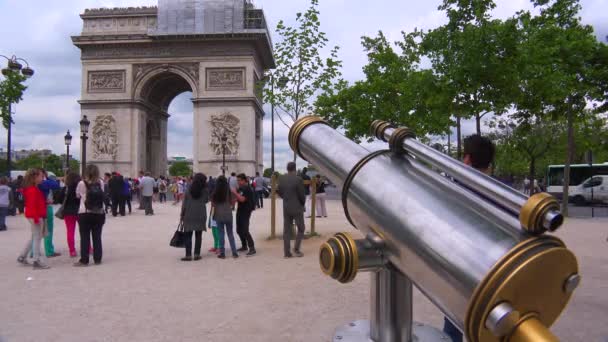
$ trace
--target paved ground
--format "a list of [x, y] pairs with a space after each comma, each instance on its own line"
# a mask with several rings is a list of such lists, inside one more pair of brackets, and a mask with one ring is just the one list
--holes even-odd
[[[167, 246], [177, 220], [177, 208], [170, 205], [156, 206], [156, 217], [145, 217], [141, 211], [125, 218], [109, 218], [104, 230], [104, 263], [100, 267], [76, 268], [70, 266], [74, 260], [64, 256], [49, 260], [52, 270], [38, 271], [17, 265], [15, 259], [29, 233], [23, 217], [9, 218], [9, 231], [0, 233], [0, 342], [53, 341], [284, 341], [330, 341], [335, 327], [354, 319], [368, 318], [369, 296], [369, 276], [361, 273], [352, 284], [342, 285], [322, 274], [319, 269], [317, 255], [319, 245], [334, 232], [349, 229], [338, 201], [331, 201], [329, 205], [330, 218], [320, 220], [317, 230], [325, 237], [306, 240], [304, 246], [305, 258], [286, 260], [282, 259], [282, 241], [265, 241], [269, 231], [269, 209], [255, 211], [252, 224], [260, 253], [257, 257], [220, 260], [206, 253], [202, 261], [186, 263], [179, 261], [183, 251]], [[583, 281], [568, 308], [553, 329], [564, 341], [608, 341], [608, 255], [607, 251], [608, 219], [583, 220], [571, 219], [559, 234], [578, 255], [583, 277]], [[417, 291], [414, 306], [416, 320], [438, 325], [442, 322], [442, 315]], [[67, 255], [63, 222], [56, 221], [56, 245], [58, 250]], [[212, 238], [205, 232], [204, 250], [210, 248]]]

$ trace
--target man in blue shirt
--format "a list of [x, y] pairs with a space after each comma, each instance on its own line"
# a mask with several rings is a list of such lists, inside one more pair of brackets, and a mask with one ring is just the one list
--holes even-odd
[[60, 186], [59, 182], [48, 178], [47, 170], [41, 169], [41, 170], [44, 175], [44, 181], [38, 185], [39, 188], [43, 194], [47, 204], [47, 214], [46, 221], [48, 233], [44, 239], [45, 253], [47, 258], [54, 257], [62, 255], [55, 251], [53, 243], [53, 232], [54, 214], [52, 205], [53, 201], [49, 195], [53, 191], [59, 190]]

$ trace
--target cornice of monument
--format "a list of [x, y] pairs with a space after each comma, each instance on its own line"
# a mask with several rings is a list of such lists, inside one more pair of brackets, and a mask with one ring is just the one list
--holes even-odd
[[118, 16], [146, 15], [157, 15], [158, 10], [158, 6], [144, 6], [142, 7], [125, 7], [105, 8], [101, 8], [85, 9], [84, 13], [79, 16], [82, 18], [93, 18], [97, 17]]

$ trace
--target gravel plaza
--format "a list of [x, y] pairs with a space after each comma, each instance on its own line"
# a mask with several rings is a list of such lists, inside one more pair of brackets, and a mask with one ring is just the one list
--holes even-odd
[[[207, 252], [200, 261], [182, 262], [183, 250], [169, 247], [168, 243], [177, 225], [178, 207], [155, 203], [155, 216], [146, 218], [141, 210], [126, 217], [108, 217], [103, 233], [104, 257], [102, 265], [75, 269], [67, 252], [65, 227], [62, 221], [55, 220], [55, 246], [62, 256], [48, 260], [51, 270], [34, 271], [15, 262], [17, 256], [30, 233], [23, 215], [8, 218], [8, 231], [0, 233], [0, 263], [2, 303], [0, 310], [0, 342], [79, 341], [283, 341], [296, 342], [331, 341], [335, 328], [355, 319], [369, 318], [369, 275], [361, 272], [352, 283], [343, 285], [324, 275], [319, 269], [318, 254], [319, 245], [336, 232], [347, 231], [357, 234], [346, 222], [340, 201], [328, 201], [329, 218], [317, 219], [317, 230], [322, 236], [305, 240], [303, 246], [304, 258], [282, 259], [282, 240], [267, 241], [270, 230], [270, 203], [252, 213], [252, 225], [258, 256], [221, 260]], [[577, 254], [583, 279], [570, 303], [552, 330], [564, 341], [608, 341], [608, 294], [608, 255], [607, 251], [608, 220], [602, 219], [569, 219], [557, 235]], [[441, 327], [444, 317], [419, 291], [414, 292], [414, 314], [417, 321]], [[207, 231], [203, 236], [203, 251], [212, 247], [212, 235]], [[278, 201], [277, 228], [282, 226], [281, 201]]]

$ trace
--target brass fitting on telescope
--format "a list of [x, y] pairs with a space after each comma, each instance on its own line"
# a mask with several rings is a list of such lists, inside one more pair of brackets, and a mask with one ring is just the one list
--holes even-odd
[[304, 159], [305, 159], [301, 152], [299, 148], [299, 140], [300, 136], [306, 127], [311, 125], [320, 123], [327, 124], [324, 120], [317, 116], [306, 116], [299, 119], [294, 123], [290, 129], [289, 134], [289, 142], [290, 146], [295, 153], [299, 156]]
[[388, 128], [396, 128], [392, 124], [386, 121], [378, 120], [374, 120], [371, 125], [371, 129], [370, 131], [371, 135], [383, 141], [388, 142], [385, 138], [384, 131]]
[[415, 139], [416, 137], [413, 131], [406, 127], [401, 127], [396, 129], [395, 129], [389, 140], [389, 147], [391, 151], [398, 154], [402, 154], [406, 153], [405, 148], [404, 150], [403, 143], [406, 138], [411, 138]]
[[563, 217], [559, 211], [559, 204], [553, 196], [547, 193], [538, 193], [531, 196], [522, 207], [519, 216], [520, 222], [523, 228], [532, 235], [538, 235], [542, 234], [548, 230], [555, 231], [563, 222]]
[[342, 283], [347, 283], [353, 281], [359, 270], [365, 271], [377, 269], [385, 264], [381, 251], [376, 247], [378, 243], [365, 239], [354, 240], [348, 233], [337, 233], [320, 247], [319, 260], [322, 271], [326, 274]]
[[[544, 235], [525, 240], [511, 249], [506, 255], [495, 264], [475, 290], [469, 302], [465, 322], [465, 330], [468, 341], [476, 342], [503, 341], [523, 342], [542, 341], [554, 341], [548, 328], [553, 324], [567, 304], [580, 279], [576, 257], [559, 239], [553, 236]], [[544, 335], [545, 339], [533, 339]]]

